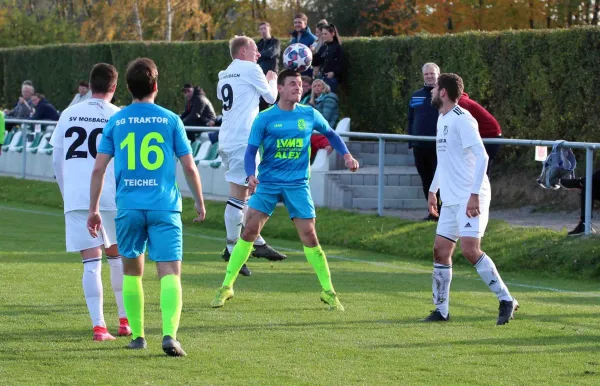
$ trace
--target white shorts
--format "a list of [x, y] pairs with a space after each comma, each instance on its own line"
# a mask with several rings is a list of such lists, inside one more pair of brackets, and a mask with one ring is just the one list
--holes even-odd
[[93, 238], [89, 233], [87, 228], [88, 210], [76, 210], [65, 213], [66, 243], [66, 248], [67, 252], [79, 252], [86, 249], [94, 248], [99, 246], [103, 246], [107, 248], [117, 243], [116, 232], [115, 219], [117, 211], [101, 211], [102, 225], [97, 238]]
[[[219, 154], [226, 170], [225, 175], [225, 180], [228, 182], [243, 186], [247, 186], [246, 179], [247, 178], [244, 166], [244, 160], [247, 146], [241, 146], [234, 149], [219, 149]], [[256, 160], [257, 167], [260, 159], [257, 153]]]
[[436, 234], [450, 240], [455, 241], [462, 237], [483, 238], [489, 219], [489, 213], [490, 199], [485, 200], [483, 198], [480, 202], [480, 216], [468, 218], [466, 212], [467, 203], [462, 204], [443, 206], [442, 207], [437, 227]]

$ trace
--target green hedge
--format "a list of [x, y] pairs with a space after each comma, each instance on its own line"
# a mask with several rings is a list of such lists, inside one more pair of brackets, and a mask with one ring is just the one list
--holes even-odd
[[[593, 133], [599, 126], [600, 116], [596, 114], [597, 102], [593, 94], [600, 77], [597, 67], [600, 62], [600, 28], [592, 27], [561, 30], [478, 32], [440, 36], [421, 35], [412, 37], [362, 38], [344, 39], [343, 47], [348, 61], [346, 79], [341, 89], [342, 114], [353, 119], [353, 130], [402, 133], [406, 126], [408, 100], [413, 92], [422, 85], [421, 66], [430, 60], [438, 63], [444, 72], [456, 72], [463, 77], [467, 91], [498, 118], [507, 137], [520, 138], [599, 140]], [[230, 63], [226, 41], [213, 42], [153, 43], [121, 43], [32, 47], [0, 50], [2, 98], [6, 104], [12, 104], [18, 97], [20, 81], [28, 78], [59, 108], [64, 108], [73, 97], [78, 79], [85, 79], [91, 66], [98, 61], [112, 62], [123, 74], [127, 62], [137, 57], [148, 56], [157, 62], [160, 73], [158, 103], [175, 111], [182, 110], [183, 104], [180, 88], [185, 81], [201, 85], [219, 110], [215, 91], [218, 73]], [[129, 99], [122, 76], [117, 95], [117, 104], [127, 104]]]
[[509, 137], [551, 139], [559, 138], [598, 141], [594, 131], [600, 127], [600, 117], [595, 113], [597, 102], [593, 96], [594, 86], [600, 79], [597, 69], [600, 58], [600, 28], [578, 28], [567, 30], [556, 30], [485, 33], [478, 32], [441, 36], [421, 36], [406, 38], [354, 39], [343, 43], [348, 56], [348, 76], [342, 100], [344, 110], [361, 129], [385, 132], [405, 132], [408, 100], [413, 91], [421, 87], [421, 65], [430, 61], [438, 63], [444, 72], [456, 72], [464, 78], [466, 91], [494, 114]]

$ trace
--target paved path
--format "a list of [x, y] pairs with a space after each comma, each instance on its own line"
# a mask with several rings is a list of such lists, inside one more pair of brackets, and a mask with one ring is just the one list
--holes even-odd
[[[525, 207], [517, 209], [492, 209], [489, 218], [503, 220], [513, 225], [520, 226], [544, 227], [559, 231], [565, 229], [570, 232], [579, 222], [579, 211], [568, 212], [564, 211], [558, 212], [536, 212], [533, 207]], [[384, 215], [396, 216], [404, 219], [417, 220], [424, 218], [427, 214], [425, 210], [386, 210]], [[600, 218], [600, 212], [594, 210], [594, 218]], [[363, 213], [376, 213], [376, 211], [360, 211]]]

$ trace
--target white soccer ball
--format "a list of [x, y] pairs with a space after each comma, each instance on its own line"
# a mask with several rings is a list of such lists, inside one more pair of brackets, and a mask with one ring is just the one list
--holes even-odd
[[283, 54], [283, 64], [286, 69], [294, 70], [299, 72], [303, 72], [310, 68], [313, 59], [312, 52], [309, 47], [303, 44], [299, 43], [294, 43], [286, 48]]

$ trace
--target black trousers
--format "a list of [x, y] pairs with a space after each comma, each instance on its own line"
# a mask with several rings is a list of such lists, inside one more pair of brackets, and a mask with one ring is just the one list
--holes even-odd
[[[422, 182], [422, 186], [426, 201], [427, 200], [430, 187], [434, 177], [437, 165], [437, 156], [435, 147], [421, 147], [415, 146], [413, 149], [414, 158], [416, 167]], [[439, 201], [439, 189], [438, 191], [438, 203]]]
[[[592, 208], [593, 206], [593, 200], [600, 200], [600, 169], [593, 174], [592, 179]], [[580, 195], [581, 199], [580, 204], [581, 208], [580, 209], [580, 218], [581, 222], [584, 222], [585, 216], [585, 196], [586, 182], [585, 178], [582, 178], [582, 183], [583, 187]]]
[[488, 179], [490, 176], [490, 172], [493, 161], [497, 154], [499, 150], [501, 145], [499, 144], [484, 144], [484, 146], [489, 158], [488, 163], [486, 174], [488, 175]]

